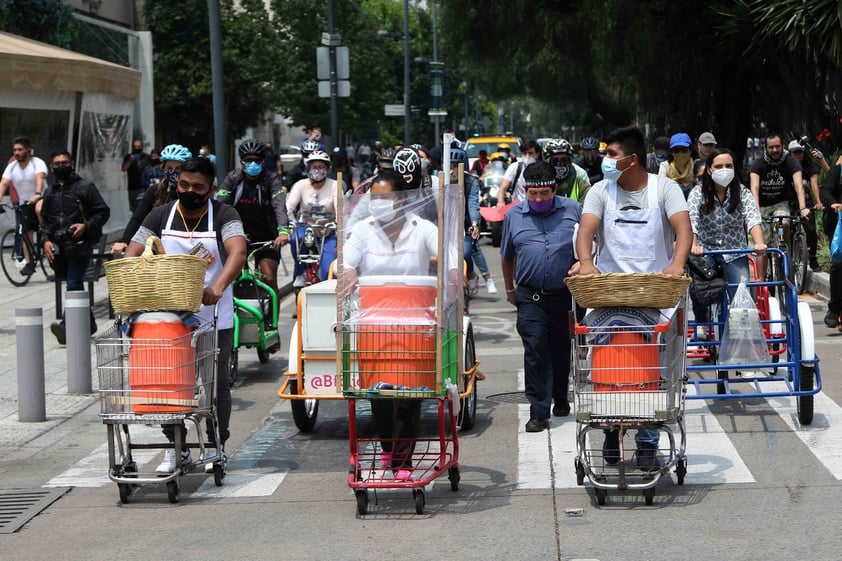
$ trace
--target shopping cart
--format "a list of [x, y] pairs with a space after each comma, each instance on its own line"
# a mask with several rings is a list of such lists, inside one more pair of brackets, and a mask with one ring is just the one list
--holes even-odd
[[[598, 505], [605, 505], [608, 490], [642, 490], [647, 506], [653, 503], [656, 484], [674, 468], [678, 485], [683, 484], [686, 470], [684, 411], [685, 353], [686, 336], [685, 301], [684, 297], [667, 319], [661, 311], [659, 322], [651, 325], [619, 325], [612, 321], [598, 325], [585, 326], [591, 316], [573, 326], [574, 340], [573, 352], [574, 394], [577, 428], [577, 454], [575, 460], [577, 483], [583, 485], [586, 477], [594, 488]], [[639, 453], [624, 447], [624, 437], [627, 432], [652, 429], [666, 435], [668, 447], [661, 441], [653, 459], [638, 468]], [[603, 431], [619, 430], [619, 457], [607, 457], [603, 450]]]
[[[126, 332], [127, 325], [119, 321], [95, 339], [96, 361], [101, 399], [101, 420], [106, 425], [108, 437], [109, 479], [117, 484], [121, 503], [128, 503], [134, 487], [150, 484], [165, 484], [170, 503], [179, 501], [179, 477], [192, 472], [205, 473], [205, 464], [212, 463], [215, 484], [221, 487], [225, 474], [225, 459], [219, 446], [215, 456], [208, 456], [201, 420], [211, 421], [215, 431], [215, 442], [221, 443], [216, 413], [217, 337], [216, 322], [207, 323], [192, 331], [168, 338], [158, 326], [153, 332], [162, 338], [147, 338], [134, 331], [131, 338]], [[145, 449], [171, 449], [175, 450], [176, 466], [173, 473], [162, 475], [156, 472], [140, 473], [132, 451]], [[164, 440], [152, 443], [133, 442], [131, 426], [156, 424], [173, 426], [174, 443]], [[184, 447], [198, 448], [197, 461], [184, 462], [180, 452]], [[195, 429], [196, 443], [186, 442], [181, 432], [185, 429]]]

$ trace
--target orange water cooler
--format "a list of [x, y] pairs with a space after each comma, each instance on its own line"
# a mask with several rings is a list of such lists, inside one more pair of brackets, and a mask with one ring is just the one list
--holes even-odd
[[641, 333], [619, 331], [611, 334], [609, 343], [604, 345], [593, 345], [592, 350], [591, 377], [595, 391], [655, 391], [659, 389], [660, 373], [660, 358], [658, 344], [652, 340], [647, 341]]
[[167, 312], [141, 313], [132, 324], [128, 359], [132, 409], [134, 413], [172, 413], [188, 411], [192, 409], [196, 385], [196, 352], [191, 343], [191, 331], [176, 314]]
[[369, 388], [380, 382], [412, 388], [426, 387], [435, 390], [436, 378], [436, 311], [437, 278], [429, 276], [369, 276], [359, 278], [360, 315], [357, 333], [357, 357], [360, 374], [360, 384], [362, 388]]

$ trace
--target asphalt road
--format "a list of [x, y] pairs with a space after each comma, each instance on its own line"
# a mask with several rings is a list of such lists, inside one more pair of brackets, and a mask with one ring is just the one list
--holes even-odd
[[[551, 431], [529, 435], [522, 430], [529, 410], [518, 393], [522, 358], [520, 342], [514, 330], [515, 312], [503, 297], [496, 252], [486, 243], [482, 244], [502, 291], [495, 298], [482, 291], [471, 307], [478, 354], [486, 380], [480, 385], [476, 428], [460, 436], [461, 483], [454, 493], [445, 477], [428, 488], [425, 514], [417, 516], [409, 491], [383, 491], [372, 497], [371, 514], [359, 517], [348, 481], [347, 403], [323, 400], [314, 433], [298, 433], [287, 404], [276, 397], [288, 349], [292, 303], [285, 301], [281, 316], [288, 320], [282, 350], [263, 366], [251, 350], [240, 356], [241, 378], [235, 386], [229, 471], [223, 486], [216, 489], [210, 476], [184, 476], [179, 504], [169, 504], [163, 485], [139, 487], [129, 504], [120, 504], [117, 487], [106, 478], [105, 431], [96, 403], [19, 446], [0, 448], [0, 493], [14, 489], [65, 488], [67, 492], [14, 534], [0, 535], [0, 558], [5, 560], [224, 559], [364, 559], [671, 560], [788, 560], [796, 558], [836, 561], [841, 548], [839, 504], [842, 500], [842, 391], [838, 384], [842, 334], [823, 327], [824, 303], [810, 299], [824, 383], [811, 427], [798, 427], [793, 398], [687, 402], [688, 470], [685, 484], [676, 486], [674, 477], [660, 481], [652, 507], [646, 505], [641, 493], [609, 492], [607, 504], [599, 507], [592, 488], [575, 484], [575, 418], [552, 419]], [[155, 439], [158, 430], [141, 427], [141, 434]], [[367, 408], [360, 407], [361, 426], [368, 426]], [[142, 457], [155, 466], [161, 455]], [[431, 425], [430, 409], [425, 409], [425, 426]]]

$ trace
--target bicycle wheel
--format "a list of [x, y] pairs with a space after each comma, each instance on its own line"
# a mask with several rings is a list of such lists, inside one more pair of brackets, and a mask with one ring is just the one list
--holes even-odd
[[800, 231], [796, 235], [793, 241], [792, 257], [790, 269], [793, 283], [797, 290], [797, 294], [802, 294], [806, 290], [808, 270], [808, 249], [805, 235]]
[[0, 241], [0, 264], [5, 275], [11, 284], [15, 286], [22, 286], [26, 285], [34, 272], [35, 266], [27, 266], [24, 248], [25, 246], [30, 256], [34, 256], [34, 248], [30, 240], [25, 236], [19, 235], [14, 229], [10, 229], [5, 233]]
[[[776, 253], [767, 254], [768, 269], [766, 279], [770, 282], [780, 282], [784, 280], [782, 256]], [[769, 295], [777, 299], [779, 303], [783, 306], [786, 301], [785, 292], [785, 286], [781, 284], [769, 286]]]

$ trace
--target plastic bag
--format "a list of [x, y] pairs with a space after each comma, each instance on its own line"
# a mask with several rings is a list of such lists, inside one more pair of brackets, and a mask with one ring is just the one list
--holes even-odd
[[719, 356], [719, 362], [723, 364], [748, 364], [769, 362], [770, 358], [767, 345], [760, 321], [759, 312], [750, 294], [745, 282], [741, 282], [736, 291], [731, 301], [725, 326]]
[[838, 214], [836, 226], [830, 245], [830, 254], [832, 262], [837, 263], [842, 262], [842, 210]]

